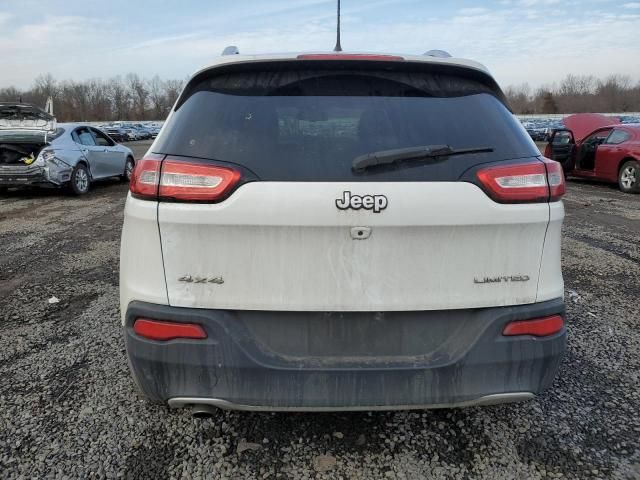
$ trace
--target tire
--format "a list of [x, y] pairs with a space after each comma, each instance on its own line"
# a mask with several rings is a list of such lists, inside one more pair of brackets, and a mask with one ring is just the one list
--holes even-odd
[[129, 182], [131, 178], [132, 172], [135, 165], [135, 160], [131, 157], [127, 157], [127, 160], [126, 160], [124, 173], [121, 176], [121, 180], [125, 182]]
[[625, 193], [632, 193], [636, 194], [640, 193], [640, 163], [636, 160], [629, 160], [624, 163], [620, 169], [618, 177], [618, 184], [621, 191]]
[[74, 168], [72, 172], [70, 181], [69, 186], [70, 191], [75, 195], [83, 195], [89, 192], [90, 186], [90, 178], [88, 170], [84, 164], [77, 164]]

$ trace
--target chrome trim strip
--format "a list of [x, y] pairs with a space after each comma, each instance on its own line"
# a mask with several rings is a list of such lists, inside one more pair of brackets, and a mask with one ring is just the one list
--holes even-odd
[[420, 405], [363, 406], [347, 407], [316, 407], [298, 406], [288, 407], [284, 406], [250, 405], [236, 404], [223, 399], [192, 397], [176, 397], [168, 400], [169, 408], [179, 408], [197, 405], [210, 405], [225, 410], [233, 410], [257, 412], [261, 411], [270, 412], [325, 412], [348, 411], [375, 411], [433, 409], [450, 408], [458, 408], [476, 406], [484, 406], [532, 400], [536, 396], [530, 392], [512, 392], [514, 393], [491, 394], [463, 402]]

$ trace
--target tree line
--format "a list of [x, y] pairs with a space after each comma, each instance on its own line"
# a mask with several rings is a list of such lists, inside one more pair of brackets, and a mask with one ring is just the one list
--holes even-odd
[[521, 85], [507, 87], [504, 92], [515, 114], [541, 114], [598, 112], [603, 113], [613, 112], [617, 113], [630, 112], [640, 112], [640, 82], [634, 84], [630, 77], [622, 75], [611, 75], [601, 80], [591, 75], [585, 76], [569, 74], [558, 84], [540, 87], [534, 90], [526, 83]]
[[142, 78], [133, 72], [123, 77], [118, 76], [107, 80], [93, 79], [82, 81], [65, 80], [57, 81], [50, 73], [36, 78], [32, 87], [27, 90], [20, 90], [14, 87], [0, 88], [0, 101], [11, 102], [20, 101], [33, 104], [43, 108], [48, 98], [52, 97], [55, 116], [59, 122], [79, 121], [152, 120], [164, 120], [184, 87], [184, 80], [163, 80], [156, 76], [149, 79]]
[[[133, 72], [123, 77], [115, 77], [107, 80], [93, 79], [82, 81], [65, 80], [59, 82], [50, 74], [38, 76], [29, 90], [22, 90], [12, 87], [0, 89], [0, 101], [21, 101], [43, 107], [50, 96], [53, 100], [54, 112], [59, 121], [163, 120], [168, 114], [184, 86], [184, 80], [164, 80], [156, 76], [149, 79], [142, 78]], [[543, 114], [597, 112], [640, 112], [640, 82], [634, 84], [629, 76], [613, 75], [601, 80], [593, 76], [569, 75], [557, 84], [532, 89], [528, 84], [507, 87], [504, 92], [514, 112], [518, 114]]]

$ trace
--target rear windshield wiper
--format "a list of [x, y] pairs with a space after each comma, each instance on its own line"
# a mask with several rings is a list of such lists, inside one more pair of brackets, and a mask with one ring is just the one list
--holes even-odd
[[412, 160], [427, 158], [433, 158], [478, 153], [489, 153], [495, 150], [489, 147], [482, 147], [455, 149], [448, 145], [429, 145], [425, 146], [421, 146], [396, 149], [373, 152], [356, 157], [352, 163], [352, 170], [360, 171], [379, 165], [387, 165]]

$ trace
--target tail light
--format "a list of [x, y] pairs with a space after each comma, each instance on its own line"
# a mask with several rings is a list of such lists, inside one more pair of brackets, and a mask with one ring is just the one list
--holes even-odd
[[214, 165], [184, 161], [168, 158], [162, 161], [152, 157], [139, 161], [134, 170], [130, 187], [132, 194], [138, 198], [157, 200], [192, 201], [216, 202], [224, 199], [237, 184], [241, 177], [241, 173], [235, 169]]
[[511, 322], [506, 325], [503, 331], [503, 336], [511, 336], [530, 335], [540, 337], [553, 335], [562, 331], [564, 324], [562, 316], [558, 315], [544, 317], [544, 318]]
[[476, 175], [482, 186], [490, 197], [500, 203], [528, 203], [554, 201], [559, 199], [565, 192], [564, 178], [560, 164], [545, 158], [543, 162], [538, 161], [489, 167], [479, 170]]
[[135, 163], [134, 169], [131, 176], [130, 183], [130, 190], [133, 196], [144, 199], [157, 199], [159, 176], [160, 178], [160, 169], [163, 156], [157, 155], [149, 155]]
[[566, 192], [566, 186], [563, 169], [560, 163], [546, 158], [542, 158], [546, 168], [550, 192], [550, 201], [558, 201]]
[[222, 199], [240, 180], [240, 172], [234, 169], [218, 166], [170, 160], [163, 161], [158, 195], [160, 199], [170, 199], [182, 201], [216, 201]]
[[137, 318], [134, 324], [133, 329], [136, 334], [144, 338], [159, 341], [166, 341], [180, 338], [189, 339], [207, 339], [206, 333], [201, 325], [190, 323], [182, 323], [154, 320], [142, 318]]

